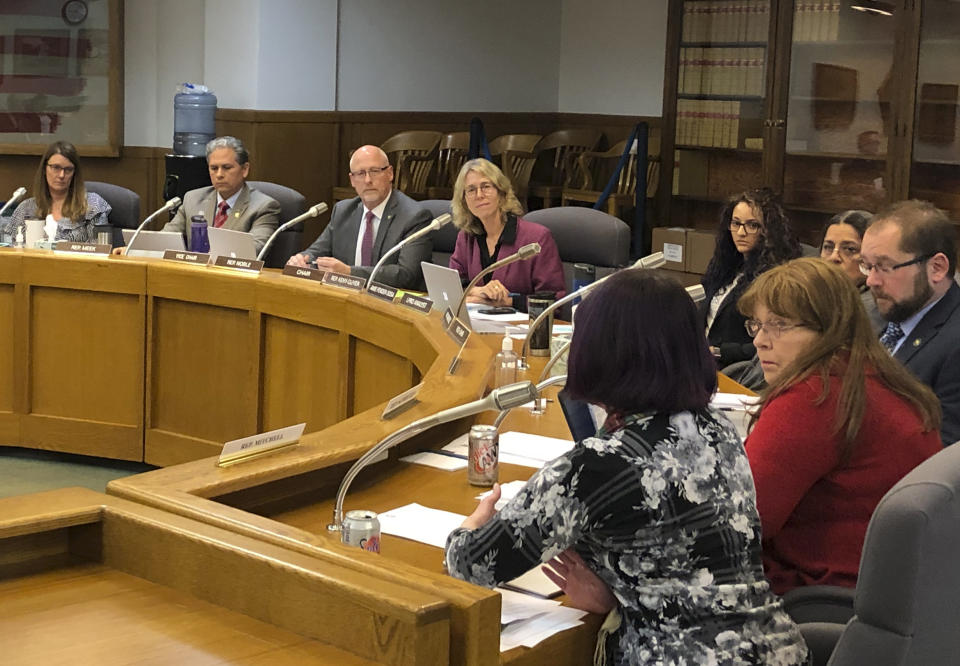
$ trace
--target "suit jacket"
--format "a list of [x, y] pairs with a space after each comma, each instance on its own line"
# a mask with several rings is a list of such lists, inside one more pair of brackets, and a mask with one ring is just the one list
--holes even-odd
[[[373, 266], [362, 266], [354, 265], [364, 206], [360, 198], [337, 202], [333, 209], [330, 222], [315, 242], [303, 252], [312, 261], [319, 257], [332, 257], [350, 266], [351, 275], [369, 278]], [[372, 263], [376, 264], [383, 255], [405, 238], [430, 223], [432, 215], [415, 201], [394, 188], [390, 195], [378, 227], [373, 249]], [[432, 256], [432, 241], [428, 235], [407, 244], [397, 253], [391, 255], [377, 273], [375, 281], [402, 289], [426, 291], [420, 261], [430, 261]]]
[[929, 386], [939, 398], [943, 414], [941, 438], [945, 446], [960, 440], [960, 287], [954, 282], [943, 297], [921, 320], [901, 345], [894, 356], [899, 360], [921, 381]]
[[[279, 203], [272, 198], [244, 184], [234, 206], [227, 211], [228, 217], [222, 228], [250, 233], [254, 239], [258, 253], [277, 227], [279, 222], [281, 209]], [[208, 226], [212, 226], [215, 218], [217, 202], [217, 192], [212, 186], [189, 191], [184, 195], [183, 203], [171, 221], [166, 224], [162, 230], [177, 232], [185, 235], [187, 248], [191, 249], [191, 239], [189, 218], [202, 212], [206, 219]]]
[[[752, 338], [747, 334], [744, 324], [747, 318], [737, 310], [737, 300], [743, 292], [739, 292], [735, 298], [732, 289], [721, 302], [707, 335], [710, 345], [719, 348], [720, 354], [717, 365], [722, 368], [736, 362], [749, 360], [755, 356], [755, 350]], [[704, 327], [712, 298], [715, 292], [708, 292], [699, 307], [701, 322]]]

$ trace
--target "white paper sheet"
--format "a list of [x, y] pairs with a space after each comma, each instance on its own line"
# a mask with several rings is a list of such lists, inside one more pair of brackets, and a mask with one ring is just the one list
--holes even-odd
[[553, 634], [583, 624], [580, 620], [587, 612], [563, 606], [559, 606], [545, 613], [509, 624], [501, 630], [500, 646], [501, 652], [509, 650], [519, 646], [533, 647]]
[[559, 601], [538, 598], [530, 595], [502, 588], [494, 588], [502, 596], [501, 613], [501, 624], [504, 625], [521, 620], [527, 619], [549, 611], [560, 605]]
[[463, 469], [467, 467], [467, 459], [430, 452], [420, 452], [400, 458], [401, 461], [418, 464], [450, 471]]
[[412, 503], [383, 513], [378, 514], [382, 532], [417, 541], [441, 548], [445, 547], [448, 534], [461, 525], [467, 516], [446, 511], [425, 507], [416, 503]]
[[[544, 463], [554, 459], [574, 447], [574, 441], [510, 431], [500, 434], [500, 448], [499, 459], [501, 463], [513, 464], [538, 469], [542, 467]], [[468, 434], [463, 434], [444, 446], [443, 450], [465, 456], [468, 452]]]
[[[495, 505], [496, 510], [499, 511], [525, 486], [526, 482], [518, 480], [500, 484], [501, 493], [501, 497]], [[476, 499], [481, 500], [488, 496], [493, 491], [491, 490], [476, 496]]]

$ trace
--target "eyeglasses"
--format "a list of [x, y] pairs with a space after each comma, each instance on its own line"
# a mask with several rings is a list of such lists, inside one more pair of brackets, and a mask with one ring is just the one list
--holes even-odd
[[762, 224], [755, 221], [742, 222], [737, 220], [731, 220], [729, 224], [729, 230], [734, 233], [738, 232], [741, 227], [745, 230], [746, 233], [751, 235], [756, 234], [762, 229]]
[[839, 250], [840, 254], [850, 258], [857, 256], [861, 250], [860, 246], [850, 243], [841, 243], [838, 247], [833, 241], [825, 241], [821, 248], [821, 255], [827, 257], [832, 256], [836, 250]]
[[389, 165], [382, 167], [372, 167], [357, 171], [348, 172], [351, 177], [361, 179], [365, 179], [368, 174], [373, 178], [384, 172], [391, 167]]
[[63, 166], [47, 163], [46, 167], [52, 172], [57, 173], [61, 173], [67, 176], [71, 176], [75, 171], [75, 166]]
[[478, 196], [478, 193], [482, 193], [485, 196], [498, 189], [495, 185], [489, 182], [484, 182], [477, 186], [470, 186], [464, 189], [465, 195], [470, 198], [474, 198]]
[[859, 263], [859, 268], [862, 274], [869, 276], [873, 270], [883, 276], [889, 275], [894, 271], [901, 268], [924, 262], [933, 257], [937, 253], [931, 253], [919, 256], [911, 260], [890, 266], [879, 263], [875, 264], [871, 264], [862, 260]]
[[807, 327], [803, 324], [788, 324], [784, 322], [764, 322], [754, 319], [749, 319], [744, 322], [745, 328], [749, 336], [753, 339], [762, 330], [766, 330], [767, 334], [772, 338], [777, 339], [785, 332], [796, 328]]

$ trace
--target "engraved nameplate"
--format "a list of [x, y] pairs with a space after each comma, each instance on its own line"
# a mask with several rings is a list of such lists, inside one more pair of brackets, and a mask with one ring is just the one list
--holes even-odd
[[55, 252], [66, 252], [88, 254], [104, 254], [109, 255], [112, 249], [111, 244], [105, 244], [87, 243], [68, 241], [58, 241], [53, 248]]
[[325, 271], [319, 269], [303, 268], [288, 263], [283, 270], [283, 274], [286, 275], [304, 279], [308, 279], [316, 281], [322, 281]]
[[332, 272], [326, 272], [321, 280], [325, 284], [342, 288], [354, 291], [360, 291], [366, 282], [366, 278]]
[[196, 253], [184, 251], [172, 250], [166, 250], [163, 255], [163, 259], [192, 264], [199, 264], [204, 265], [208, 263], [211, 255], [207, 253]]
[[465, 343], [470, 334], [470, 329], [458, 319], [454, 318], [451, 325], [446, 330], [448, 336], [462, 347]]
[[421, 383], [399, 394], [390, 400], [385, 407], [381, 419], [387, 420], [405, 411], [419, 402], [416, 396], [418, 392], [423, 385], [422, 381]]
[[395, 300], [398, 289], [374, 282], [368, 286], [367, 293], [370, 295], [381, 300], [391, 303]]
[[274, 450], [295, 444], [303, 434], [306, 423], [296, 425], [278, 429], [272, 431], [230, 441], [225, 443], [218, 461], [218, 466], [224, 466]]
[[221, 255], [216, 258], [214, 265], [220, 267], [246, 271], [259, 273], [262, 269], [264, 265], [263, 261], [247, 259], [235, 258]]
[[432, 300], [426, 297], [417, 296], [407, 293], [405, 293], [400, 300], [400, 305], [428, 315], [432, 308], [433, 304]]

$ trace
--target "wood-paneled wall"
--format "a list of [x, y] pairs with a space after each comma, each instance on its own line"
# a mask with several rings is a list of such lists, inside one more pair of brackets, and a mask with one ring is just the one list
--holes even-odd
[[[394, 134], [405, 130], [431, 129], [443, 132], [466, 131], [474, 114], [441, 112], [271, 111], [218, 109], [216, 120], [216, 133], [236, 136], [247, 144], [251, 153], [251, 179], [275, 182], [296, 189], [306, 196], [309, 205], [323, 200], [330, 204], [333, 186], [348, 186], [348, 153], [363, 144], [379, 144]], [[119, 158], [83, 157], [84, 179], [109, 182], [132, 189], [141, 195], [141, 211], [144, 216], [161, 205], [167, 148], [125, 146]], [[603, 148], [627, 137], [636, 123], [646, 119], [653, 135], [659, 134], [660, 118], [585, 114], [500, 112], [479, 114], [489, 139], [507, 133], [533, 133], [545, 135], [558, 129], [587, 127], [601, 129], [605, 138]], [[37, 164], [36, 156], [4, 156], [0, 161], [0, 197], [20, 185], [30, 187]], [[329, 220], [328, 214], [307, 224], [303, 238], [306, 245], [312, 242]]]

